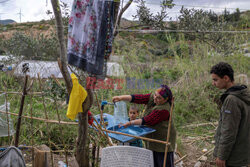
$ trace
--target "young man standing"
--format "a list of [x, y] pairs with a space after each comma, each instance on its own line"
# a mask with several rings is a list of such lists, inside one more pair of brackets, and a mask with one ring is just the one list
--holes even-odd
[[240, 167], [247, 166], [250, 162], [250, 93], [246, 85], [236, 85], [234, 82], [234, 72], [230, 64], [224, 62], [220, 62], [212, 67], [210, 72], [212, 79], [212, 84], [218, 88], [227, 90], [222, 94], [220, 99], [222, 103], [220, 114], [219, 124], [215, 136], [215, 144], [214, 155], [216, 158], [216, 165], [219, 167]]

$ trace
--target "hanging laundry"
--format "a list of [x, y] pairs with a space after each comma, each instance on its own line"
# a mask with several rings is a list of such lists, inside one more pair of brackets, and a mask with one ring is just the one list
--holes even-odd
[[67, 117], [71, 119], [72, 120], [74, 120], [76, 116], [79, 112], [82, 112], [82, 104], [85, 100], [87, 96], [87, 93], [85, 89], [80, 85], [76, 76], [72, 72], [71, 76], [73, 84], [73, 86], [70, 95], [69, 103], [67, 113]]
[[72, 8], [71, 15], [69, 21], [68, 44], [68, 63], [81, 69], [88, 72], [90, 74], [100, 75], [105, 74], [105, 68], [107, 60], [111, 52], [112, 47], [113, 35], [114, 9], [114, 2], [105, 0], [74, 0]]

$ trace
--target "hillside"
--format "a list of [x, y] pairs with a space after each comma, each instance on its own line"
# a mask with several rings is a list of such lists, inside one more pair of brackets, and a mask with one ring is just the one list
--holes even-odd
[[9, 24], [16, 23], [14, 20], [10, 19], [5, 19], [7, 20], [0, 20], [0, 25], [5, 25]]

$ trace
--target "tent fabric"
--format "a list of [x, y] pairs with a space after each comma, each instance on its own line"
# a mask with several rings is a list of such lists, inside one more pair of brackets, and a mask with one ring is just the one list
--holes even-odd
[[[13, 128], [12, 120], [11, 119], [10, 114], [8, 114], [8, 119], [7, 118], [7, 114], [3, 113], [0, 113], [0, 137], [4, 137], [10, 135], [10, 136], [14, 135], [15, 131]], [[0, 105], [0, 111], [5, 112], [6, 112], [6, 106], [5, 102], [1, 104]], [[4, 94], [1, 94], [0, 96], [0, 100], [2, 101]], [[7, 102], [7, 108], [9, 111], [10, 106], [9, 102], [8, 104]], [[9, 120], [9, 128], [8, 127], [8, 122], [7, 120]], [[8, 134], [8, 129], [9, 129], [9, 133]]]
[[124, 70], [123, 69], [121, 65], [115, 62], [109, 62], [107, 65], [107, 76], [116, 77], [125, 76]]
[[27, 69], [28, 67], [26, 74], [30, 76], [31, 78], [35, 78], [39, 77], [37, 75], [39, 72], [40, 78], [48, 78], [52, 76], [53, 75], [57, 78], [63, 78], [63, 77], [60, 70], [57, 62], [55, 61], [21, 61], [15, 68], [14, 75], [19, 76], [24, 76], [23, 72], [23, 68], [26, 64]]
[[[27, 64], [28, 68], [29, 68], [26, 74], [28, 75], [32, 78], [36, 78], [38, 77], [37, 75], [39, 72], [40, 78], [47, 78], [51, 77], [52, 73], [56, 78], [63, 78], [63, 77], [59, 68], [58, 63], [59, 62], [53, 61], [22, 61], [15, 67], [14, 68], [14, 75], [23, 77], [24, 75], [22, 71], [23, 71], [23, 65]], [[115, 76], [113, 77], [125, 76], [124, 71], [122, 67], [119, 63], [115, 62], [107, 62], [107, 76]], [[71, 74], [71, 71], [68, 67], [68, 70]]]
[[1, 153], [0, 154], [0, 166], [3, 167], [26, 167], [24, 159], [22, 155], [22, 152], [17, 148], [13, 146], [9, 147]]

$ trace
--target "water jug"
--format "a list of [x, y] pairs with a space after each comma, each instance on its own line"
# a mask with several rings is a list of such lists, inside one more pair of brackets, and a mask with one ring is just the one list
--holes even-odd
[[121, 102], [116, 102], [114, 106], [114, 114], [115, 124], [123, 124], [127, 122], [128, 120], [127, 107], [125, 102], [123, 101], [119, 101]]

